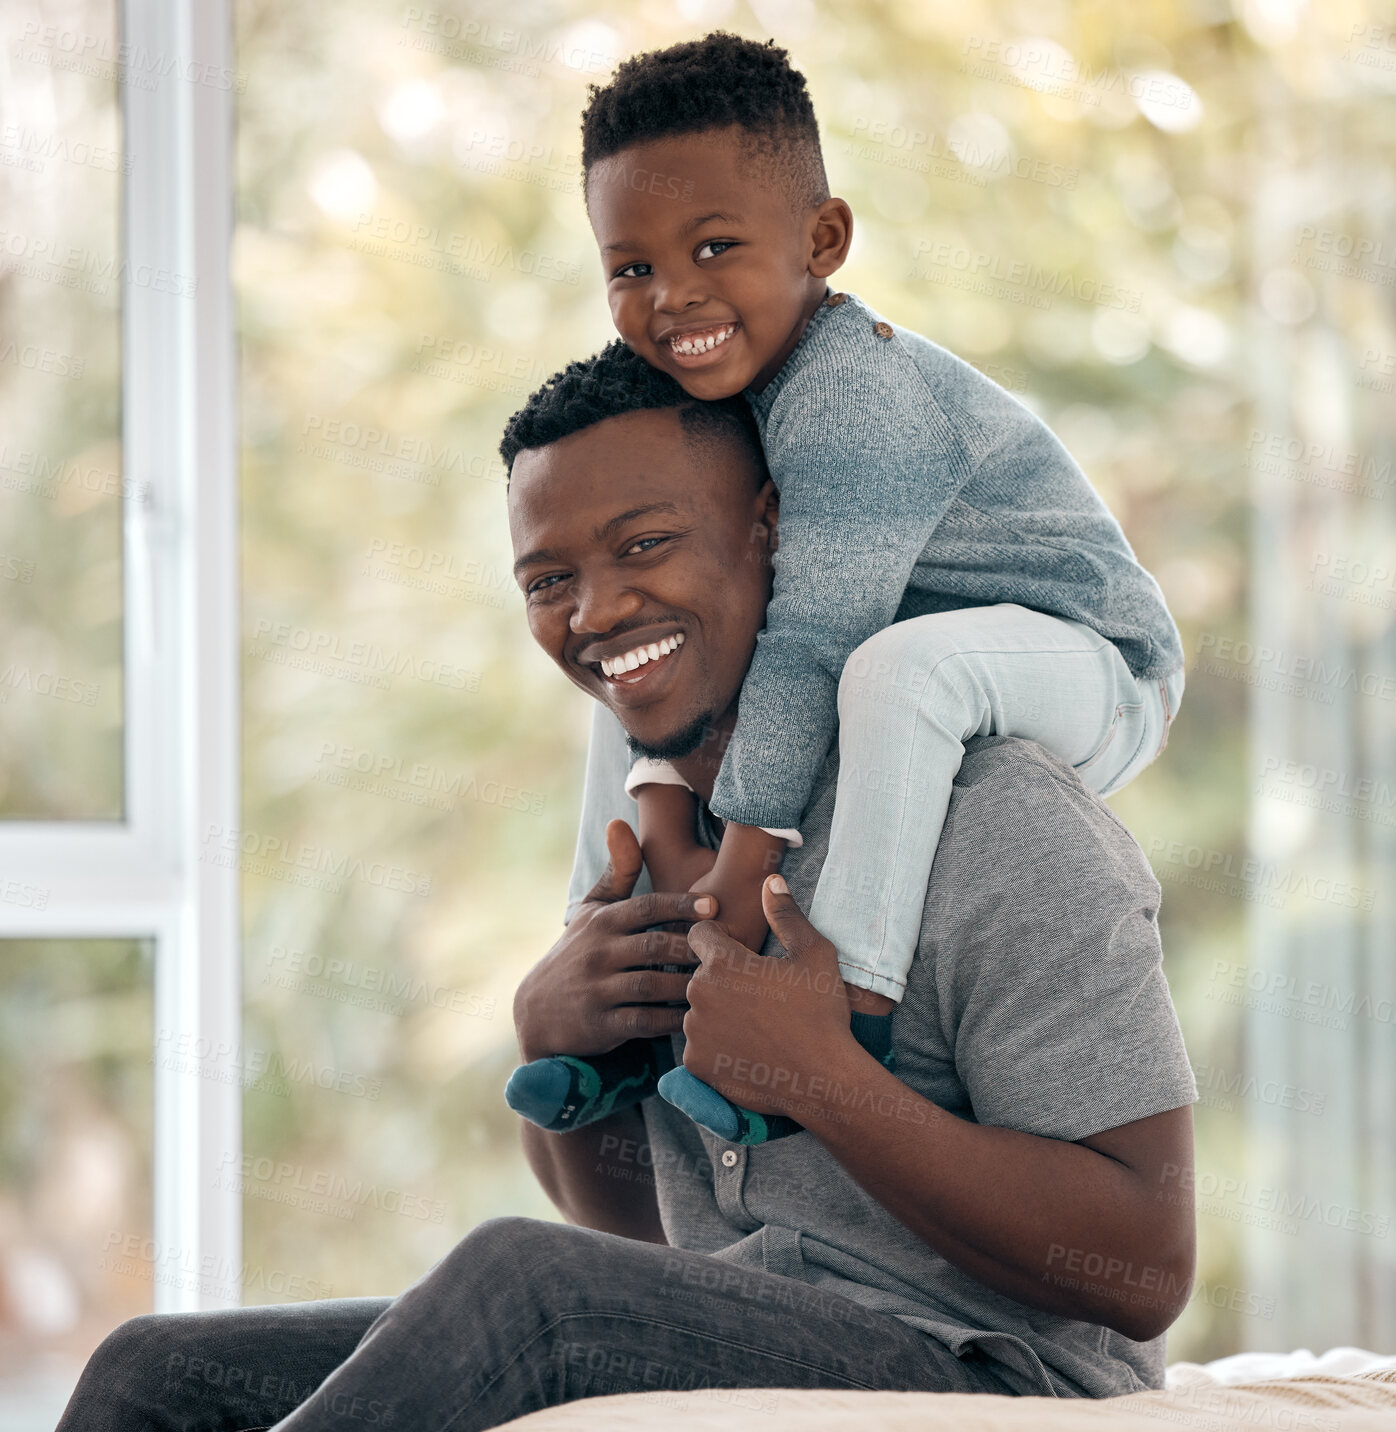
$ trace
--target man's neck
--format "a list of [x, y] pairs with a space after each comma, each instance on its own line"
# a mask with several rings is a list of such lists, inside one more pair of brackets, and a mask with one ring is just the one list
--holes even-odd
[[735, 704], [729, 711], [710, 726], [701, 744], [691, 754], [671, 760], [673, 766], [706, 805], [710, 801], [714, 785], [722, 760], [735, 725], [736, 711]]

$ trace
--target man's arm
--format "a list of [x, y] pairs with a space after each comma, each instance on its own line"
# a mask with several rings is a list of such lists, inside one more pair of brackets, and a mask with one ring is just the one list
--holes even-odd
[[[524, 978], [514, 1000], [514, 1019], [523, 1061], [564, 1053], [582, 1056], [604, 1053], [628, 1039], [667, 1036], [682, 1027], [684, 994], [694, 960], [681, 933], [695, 917], [716, 914], [716, 899], [684, 893], [631, 896], [641, 865], [640, 847], [631, 828], [615, 819], [606, 828], [610, 862], [553, 947]], [[544, 1190], [569, 1222], [645, 1241], [665, 1243], [654, 1185], [636, 1180], [636, 1151], [647, 1139], [642, 1115], [635, 1106], [578, 1129], [556, 1134], [520, 1119], [525, 1156]], [[661, 964], [684, 965], [681, 974], [643, 967]], [[652, 928], [668, 921], [670, 930]]]
[[856, 1180], [908, 1229], [957, 1267], [998, 1292], [1045, 1311], [1106, 1325], [1137, 1341], [1149, 1340], [1166, 1330], [1182, 1311], [1190, 1291], [1195, 1263], [1191, 1108], [1187, 1105], [1070, 1143], [959, 1119], [912, 1090], [850, 1040], [830, 1075], [831, 1087], [858, 1088], [860, 1115], [842, 1120], [826, 1095], [795, 1114]]
[[762, 958], [736, 944], [709, 922], [694, 926], [689, 942], [704, 966], [690, 981], [684, 1065], [730, 1099], [759, 1112], [788, 1114], [806, 1127], [877, 1201], [928, 1245], [980, 1282], [1031, 1307], [1108, 1326], [1138, 1341], [1158, 1336], [1177, 1316], [1187, 1299], [1194, 1268], [1191, 1113], [1185, 1105], [1071, 1141], [995, 1125], [962, 1120], [905, 1085], [854, 1041], [834, 947], [809, 924], [789, 894], [766, 886], [766, 913], [787, 958]]
[[643, 1241], [666, 1244], [653, 1182], [635, 1179], [641, 1168], [633, 1153], [648, 1140], [643, 1118], [637, 1105], [574, 1131], [553, 1133], [521, 1120], [524, 1152], [533, 1173], [553, 1203], [570, 1223]]

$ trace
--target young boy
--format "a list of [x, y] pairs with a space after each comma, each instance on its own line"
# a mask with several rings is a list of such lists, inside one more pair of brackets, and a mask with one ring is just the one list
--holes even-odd
[[[841, 761], [830, 846], [809, 918], [838, 948], [860, 1043], [890, 1064], [890, 1022], [917, 942], [924, 892], [966, 738], [991, 732], [1033, 738], [1070, 763], [1094, 791], [1115, 791], [1161, 752], [1184, 686], [1182, 645], [1161, 594], [1082, 472], [1039, 418], [968, 364], [825, 282], [846, 261], [853, 230], [848, 204], [829, 195], [815, 117], [803, 80], [782, 50], [721, 32], [624, 61], [607, 87], [593, 86], [582, 125], [586, 207], [599, 246], [613, 321], [624, 343], [699, 400], [746, 396], [781, 500], [773, 595], [740, 699], [738, 722], [714, 788], [710, 809], [727, 824], [715, 862], [694, 843], [694, 795], [665, 763], [636, 762], [625, 782], [638, 801], [641, 844], [656, 889], [675, 881], [716, 894], [721, 923], [754, 950], [767, 936], [758, 893], [796, 829], [837, 727]], [[639, 1040], [597, 1060], [539, 1060], [514, 1074], [510, 1105], [548, 1127], [574, 1127], [658, 1090], [715, 1134], [753, 1144], [797, 1127], [741, 1110]], [[593, 737], [573, 893], [591, 887], [605, 863], [602, 789], [630, 764], [617, 723], [602, 712]], [[682, 660], [681, 651], [631, 653], [605, 675], [621, 682], [650, 660]]]

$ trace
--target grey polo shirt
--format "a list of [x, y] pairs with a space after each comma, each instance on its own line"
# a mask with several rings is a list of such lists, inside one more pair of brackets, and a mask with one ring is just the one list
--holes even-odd
[[[1156, 919], [1160, 890], [1143, 854], [1123, 824], [1065, 765], [1031, 742], [990, 736], [970, 742], [954, 788], [927, 892], [919, 943], [904, 998], [892, 1018], [897, 1077], [924, 1097], [962, 1118], [1070, 1142], [1193, 1102], [1198, 1094], [1162, 968]], [[1028, 1308], [958, 1270], [891, 1216], [807, 1131], [749, 1150], [714, 1137], [656, 1096], [642, 1102], [661, 1216], [669, 1244], [804, 1281], [900, 1319], [964, 1356], [987, 1359], [997, 1380], [1017, 1393], [1100, 1397], [1163, 1386], [1164, 1337], [1139, 1343], [1103, 1326]], [[801, 826], [806, 844], [786, 854], [782, 869], [798, 902], [807, 910], [827, 848], [838, 758], [831, 755]]]

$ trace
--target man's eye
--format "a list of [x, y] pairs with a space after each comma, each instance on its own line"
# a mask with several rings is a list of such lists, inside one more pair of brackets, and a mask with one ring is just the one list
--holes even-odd
[[623, 555], [629, 555], [645, 551], [652, 550], [653, 546], [669, 539], [663, 537], [649, 537], [638, 539], [626, 549]]
[[650, 270], [651, 266], [645, 263], [638, 261], [637, 262], [627, 265], [617, 270], [613, 277], [621, 278], [626, 277], [641, 277], [648, 276], [644, 274], [632, 273], [633, 270], [641, 269]]
[[[710, 240], [701, 244], [696, 254], [698, 258], [718, 256], [721, 252], [737, 245], [732, 241], [724, 241]], [[705, 255], [704, 250], [715, 250], [718, 252]]]
[[550, 574], [535, 580], [526, 587], [526, 595], [532, 595], [545, 591], [558, 582], [565, 580], [565, 574]]

